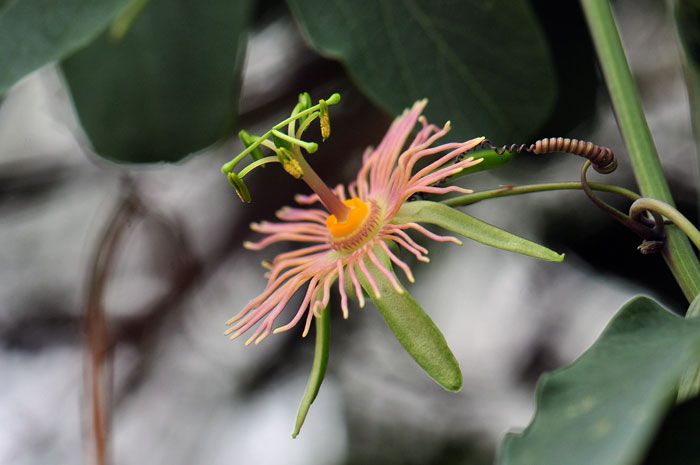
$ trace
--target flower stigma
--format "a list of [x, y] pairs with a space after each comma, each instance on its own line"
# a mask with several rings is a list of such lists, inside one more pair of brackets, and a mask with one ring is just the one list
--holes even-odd
[[341, 253], [347, 254], [353, 252], [373, 238], [379, 232], [380, 226], [381, 210], [376, 201], [364, 202], [358, 198], [354, 197], [343, 202], [343, 204], [350, 208], [350, 213], [344, 222], [339, 222], [335, 215], [329, 215], [326, 219], [326, 226], [331, 236], [332, 248]]

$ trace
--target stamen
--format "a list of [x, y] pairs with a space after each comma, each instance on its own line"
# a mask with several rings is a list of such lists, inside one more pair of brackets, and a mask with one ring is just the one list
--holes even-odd
[[227, 175], [228, 180], [235, 189], [236, 193], [243, 202], [250, 203], [251, 201], [251, 197], [246, 185], [235, 173], [229, 172]]
[[301, 166], [297, 160], [292, 157], [288, 150], [282, 147], [277, 150], [278, 157], [285, 171], [293, 177], [297, 179], [302, 178], [304, 174]]
[[324, 141], [330, 137], [331, 128], [330, 127], [330, 121], [328, 109], [328, 104], [322, 98], [319, 102], [320, 108], [320, 124], [322, 137]]

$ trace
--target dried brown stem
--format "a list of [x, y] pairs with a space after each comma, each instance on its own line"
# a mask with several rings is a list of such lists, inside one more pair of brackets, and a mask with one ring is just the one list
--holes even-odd
[[110, 398], [111, 384], [111, 373], [110, 354], [112, 346], [104, 309], [104, 295], [106, 284], [113, 269], [115, 256], [123, 233], [140, 208], [131, 188], [127, 187], [128, 191], [123, 196], [111, 217], [94, 252], [88, 279], [84, 311], [85, 350], [84, 357], [85, 403], [85, 421], [87, 440], [86, 446], [87, 462], [97, 465], [106, 465], [108, 461], [108, 440], [111, 412]]

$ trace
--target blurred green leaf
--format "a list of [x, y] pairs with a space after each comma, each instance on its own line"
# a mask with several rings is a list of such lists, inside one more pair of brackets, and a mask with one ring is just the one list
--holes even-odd
[[700, 138], [700, 0], [671, 0], [673, 15], [682, 52], [681, 54], [686, 84], [690, 100], [691, 119], [696, 143], [697, 156], [700, 161]]
[[570, 134], [574, 131], [582, 131], [581, 122], [591, 121], [595, 114], [599, 103], [598, 97], [603, 89], [595, 53], [579, 1], [530, 0], [535, 15], [542, 26], [552, 55], [558, 87], [556, 102], [548, 120], [537, 134], [536, 138]]
[[[452, 391], [459, 391], [462, 386], [462, 376], [459, 365], [447, 344], [443, 335], [431, 319], [404, 288], [401, 294], [397, 293], [388, 278], [369, 260], [365, 260], [369, 272], [375, 281], [381, 296], [377, 298], [360, 268], [356, 266], [356, 274], [363, 288], [371, 298], [400, 343], [421, 367], [439, 384], [446, 389]], [[391, 264], [385, 252], [376, 246], [373, 250], [379, 260], [387, 269], [391, 270]]]
[[135, 18], [121, 41], [112, 41], [106, 33], [84, 49], [65, 60], [62, 65], [80, 120], [98, 154], [114, 161], [140, 162], [176, 161], [215, 142], [231, 132], [236, 114], [242, 61], [251, 0], [207, 0], [199, 2], [151, 0]]
[[396, 2], [366, 0], [351, 2], [316, 0], [288, 0], [298, 21], [313, 45], [323, 54], [343, 62], [358, 85], [371, 99], [391, 114], [397, 114], [417, 100], [426, 97], [431, 100], [425, 115], [430, 119], [440, 123], [451, 119], [455, 138], [461, 140], [483, 135], [499, 143], [524, 141], [540, 127], [550, 114], [557, 91], [557, 87], [547, 42], [527, 0], [467, 0], [460, 2], [441, 0], [411, 0]]
[[[680, 378], [678, 390], [678, 401], [684, 401], [697, 396], [700, 392], [700, 360], [689, 367]], [[690, 304], [686, 312], [685, 318], [696, 318], [700, 317], [700, 294], [697, 295]]]
[[686, 368], [700, 357], [700, 320], [687, 320], [674, 315], [649, 298], [636, 297], [622, 307], [592, 347], [570, 366], [541, 378], [537, 390], [537, 409], [533, 420], [522, 434], [507, 434], [500, 452], [499, 464], [536, 465], [631, 465], [639, 463], [664, 415], [674, 404], [679, 377]]
[[62, 58], [94, 39], [130, 0], [9, 0], [0, 3], [0, 95], [4, 94], [10, 86], [29, 73], [48, 63]]
[[429, 201], [406, 202], [401, 208], [393, 221], [400, 223], [416, 222], [433, 224], [481, 243], [504, 250], [521, 254], [544, 260], [561, 262], [564, 258], [564, 254], [559, 254], [545, 247], [484, 222], [458, 210], [440, 203]]

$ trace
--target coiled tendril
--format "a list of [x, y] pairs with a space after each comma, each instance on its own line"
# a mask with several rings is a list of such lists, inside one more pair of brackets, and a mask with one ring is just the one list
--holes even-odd
[[471, 150], [480, 149], [491, 149], [500, 155], [506, 152], [513, 153], [522, 153], [524, 152], [538, 154], [561, 152], [569, 153], [583, 157], [590, 160], [595, 170], [601, 173], [606, 174], [615, 170], [617, 166], [617, 162], [611, 149], [596, 145], [591, 142], [574, 139], [558, 137], [559, 138], [547, 138], [539, 140], [532, 144], [519, 144], [504, 145], [500, 147], [494, 146], [488, 139], [484, 139], [479, 145]]

